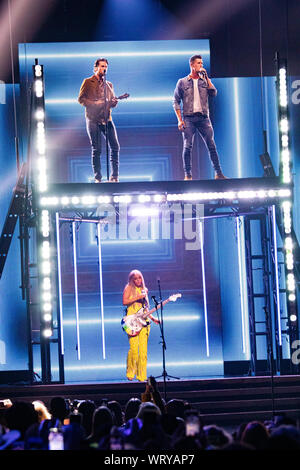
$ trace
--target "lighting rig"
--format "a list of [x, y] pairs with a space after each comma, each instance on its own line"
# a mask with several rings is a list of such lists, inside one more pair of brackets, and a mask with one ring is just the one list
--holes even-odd
[[[293, 192], [284, 199], [281, 204], [283, 230], [282, 232], [285, 263], [287, 298], [288, 324], [290, 333], [290, 347], [292, 347], [293, 340], [298, 340], [299, 334], [297, 299], [297, 291], [295, 269], [295, 261], [294, 250], [297, 243], [293, 229]], [[279, 149], [280, 151], [280, 160], [279, 173], [280, 179], [283, 184], [291, 184], [293, 179], [292, 170], [292, 161], [290, 143], [290, 129], [288, 99], [288, 79], [287, 60], [279, 58], [278, 53], [276, 57], [277, 67], [276, 84], [277, 88], [278, 106]]]

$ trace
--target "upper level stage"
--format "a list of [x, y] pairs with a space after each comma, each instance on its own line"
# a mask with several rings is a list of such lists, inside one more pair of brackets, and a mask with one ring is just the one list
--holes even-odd
[[97, 207], [99, 204], [106, 203], [116, 204], [121, 203], [146, 203], [156, 204], [178, 202], [185, 202], [205, 204], [227, 207], [237, 206], [241, 207], [266, 206], [277, 204], [286, 200], [291, 200], [292, 194], [292, 185], [282, 184], [279, 177], [263, 177], [258, 178], [226, 179], [222, 180], [164, 181], [148, 181], [109, 183], [82, 183], [52, 184], [48, 186], [48, 190], [42, 193], [34, 192], [34, 201], [37, 206], [51, 210], [67, 210]]

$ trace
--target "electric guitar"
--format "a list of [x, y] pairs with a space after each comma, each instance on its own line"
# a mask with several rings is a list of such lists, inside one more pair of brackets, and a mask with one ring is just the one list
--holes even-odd
[[[123, 329], [129, 336], [133, 337], [138, 335], [142, 329], [142, 328], [147, 326], [148, 324], [146, 320], [157, 308], [161, 308], [161, 302], [158, 306], [154, 308], [149, 311], [143, 307], [139, 309], [137, 313], [131, 315], [127, 315], [123, 317], [121, 321], [121, 325]], [[162, 302], [163, 307], [170, 301], [175, 302], [177, 299], [182, 297], [182, 294], [178, 293], [173, 295], [172, 295], [167, 299]]]

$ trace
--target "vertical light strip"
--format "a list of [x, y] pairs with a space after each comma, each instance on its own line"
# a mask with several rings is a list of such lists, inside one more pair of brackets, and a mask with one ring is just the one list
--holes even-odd
[[238, 178], [242, 178], [242, 169], [241, 146], [241, 139], [240, 124], [240, 120], [239, 99], [238, 78], [234, 78], [233, 81], [233, 94], [234, 108], [235, 128], [236, 144], [237, 166], [237, 176]]
[[106, 359], [105, 340], [104, 318], [104, 307], [103, 296], [102, 267], [102, 263], [101, 242], [101, 227], [100, 223], [97, 223], [98, 248], [99, 270], [99, 277], [100, 293], [101, 315], [102, 340], [102, 349], [103, 359]]
[[75, 306], [76, 322], [76, 326], [77, 348], [77, 357], [79, 361], [81, 359], [80, 342], [79, 320], [79, 315], [78, 294], [78, 289], [77, 268], [77, 259], [76, 238], [76, 222], [72, 222], [73, 247], [73, 251], [74, 271], [74, 276], [75, 298]]
[[59, 302], [59, 306], [60, 328], [60, 338], [61, 354], [64, 355], [64, 345], [63, 324], [63, 313], [62, 292], [61, 267], [61, 260], [60, 243], [59, 222], [59, 214], [60, 213], [56, 212], [56, 228], [57, 250], [57, 257], [58, 279], [58, 284]]
[[199, 220], [200, 243], [201, 257], [202, 280], [203, 282], [203, 291], [204, 313], [205, 326], [206, 348], [206, 352], [208, 358], [210, 354], [209, 347], [208, 324], [207, 304], [206, 287], [205, 267], [204, 246], [204, 222], [201, 220]]
[[276, 299], [276, 305], [278, 324], [278, 335], [279, 345], [282, 346], [281, 320], [280, 303], [279, 277], [278, 274], [278, 253], [277, 242], [276, 227], [277, 229], [276, 222], [276, 214], [275, 205], [273, 205], [272, 208], [272, 217], [273, 239], [274, 255], [275, 273], [275, 277]]
[[241, 314], [242, 334], [242, 351], [249, 359], [250, 355], [248, 328], [248, 314], [247, 291], [247, 287], [245, 269], [245, 265], [242, 260], [245, 260], [244, 243], [244, 221], [243, 217], [236, 217], [236, 227], [238, 250], [239, 281], [240, 295]]

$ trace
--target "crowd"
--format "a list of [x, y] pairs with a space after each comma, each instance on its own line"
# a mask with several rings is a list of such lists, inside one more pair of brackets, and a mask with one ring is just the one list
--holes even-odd
[[199, 411], [193, 408], [190, 403], [177, 399], [164, 402], [155, 380], [152, 376], [140, 398], [131, 398], [123, 408], [118, 401], [103, 400], [100, 406], [96, 406], [95, 402], [90, 400], [76, 400], [72, 402], [64, 397], [53, 397], [48, 409], [44, 402], [38, 400], [33, 402], [2, 400], [0, 411], [0, 450], [130, 450], [192, 452], [203, 450], [300, 450], [300, 432], [295, 421], [284, 414], [276, 415], [273, 420], [264, 422], [255, 421], [241, 423], [233, 432], [217, 425], [206, 425]]

